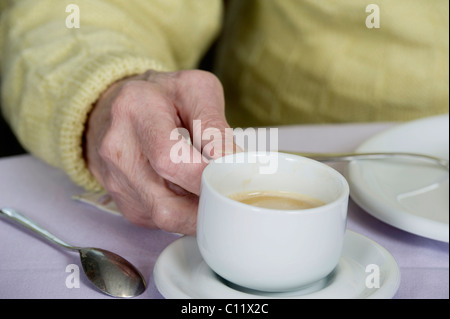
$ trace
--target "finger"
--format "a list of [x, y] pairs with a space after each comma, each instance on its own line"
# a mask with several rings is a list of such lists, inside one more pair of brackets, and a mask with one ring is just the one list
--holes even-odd
[[[112, 196], [118, 208], [126, 219], [135, 225], [153, 229], [161, 229], [165, 231], [190, 235], [194, 235], [196, 231], [196, 226], [198, 203], [198, 199], [191, 196], [180, 196], [173, 194], [167, 194], [171, 190], [156, 191], [158, 195], [149, 197], [144, 195], [145, 199], [141, 199], [142, 194], [138, 197], [118, 195], [116, 193]], [[153, 190], [155, 190], [156, 185], [152, 185]], [[142, 205], [136, 205], [136, 203], [142, 203]], [[165, 192], [165, 196], [160, 194]]]
[[162, 197], [156, 203], [153, 215], [153, 220], [159, 228], [169, 232], [174, 232], [189, 235], [194, 235], [196, 232], [196, 228], [198, 204], [198, 197], [194, 197], [192, 196], [171, 196], [166, 198]]
[[201, 175], [203, 170], [207, 164], [207, 160], [180, 134], [180, 128], [177, 126], [180, 121], [176, 109], [170, 100], [148, 86], [140, 93], [141, 99], [139, 103], [139, 116], [135, 116], [134, 120], [136, 133], [144, 155], [148, 160], [153, 169], [162, 177], [190, 192], [198, 195], [200, 191]]
[[[198, 201], [198, 197], [181, 189], [173, 184], [167, 181], [157, 174], [143, 157], [139, 154], [134, 153], [135, 158], [123, 158], [127, 162], [134, 159], [133, 165], [120, 165], [120, 163], [115, 163], [109, 162], [107, 166], [108, 174], [105, 179], [107, 188], [123, 216], [133, 224], [149, 228], [156, 228], [165, 230], [171, 232], [177, 232], [185, 234], [195, 234]], [[123, 156], [131, 156], [133, 152], [133, 148], [128, 148]]]
[[201, 150], [203, 155], [208, 158], [217, 158], [237, 151], [232, 130], [226, 120], [224, 111], [225, 104], [222, 85], [214, 75], [208, 72], [198, 71], [185, 71], [179, 74], [179, 86], [177, 87], [178, 93], [175, 100], [176, 106], [179, 110], [180, 116], [182, 120], [189, 128], [193, 138], [192, 144], [199, 150]]
[[141, 173], [142, 178], [133, 179], [136, 183], [133, 187], [138, 193], [139, 200], [138, 201], [144, 205], [146, 209], [144, 214], [136, 215], [131, 217], [134, 222], [146, 227], [155, 227], [170, 232], [174, 232], [191, 235], [195, 234], [196, 226], [198, 203], [198, 196], [184, 191], [170, 182], [161, 178], [158, 174], [149, 167]]

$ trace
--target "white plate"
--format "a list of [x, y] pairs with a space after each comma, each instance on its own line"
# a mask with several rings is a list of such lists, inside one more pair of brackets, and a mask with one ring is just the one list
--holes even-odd
[[165, 298], [178, 299], [225, 299], [290, 298], [294, 299], [301, 298], [334, 299], [367, 298], [392, 298], [397, 291], [400, 281], [400, 273], [397, 263], [388, 251], [373, 241], [364, 236], [348, 230], [345, 237], [343, 253], [340, 262], [332, 274], [325, 279], [315, 284], [301, 290], [283, 293], [265, 293], [241, 288], [226, 282], [220, 278], [206, 265], [199, 252], [195, 237], [183, 237], [170, 244], [160, 255], [155, 265], [154, 272], [154, 278], [157, 288]]
[[[351, 190], [351, 197], [356, 203], [373, 216], [393, 226], [417, 235], [449, 243], [449, 174], [446, 170], [421, 161], [389, 160], [362, 160], [351, 162], [348, 167], [347, 176]], [[449, 119], [448, 115], [431, 117], [402, 124], [379, 134], [364, 142], [356, 151], [361, 152], [375, 152], [380, 151], [421, 153], [448, 159], [449, 155]]]

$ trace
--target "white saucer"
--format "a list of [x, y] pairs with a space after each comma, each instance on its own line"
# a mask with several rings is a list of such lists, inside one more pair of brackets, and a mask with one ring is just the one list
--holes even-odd
[[[340, 261], [333, 273], [323, 280], [311, 286], [295, 291], [283, 293], [267, 293], [249, 290], [228, 283], [219, 277], [206, 265], [199, 252], [195, 237], [186, 236], [176, 240], [163, 251], [156, 262], [154, 270], [154, 278], [157, 288], [164, 297], [169, 299], [237, 299], [276, 298], [291, 299], [306, 298], [331, 299], [392, 298], [397, 291], [400, 281], [400, 273], [397, 263], [390, 253], [378, 244], [364, 236], [348, 230], [345, 237], [343, 253]], [[370, 279], [376, 278], [376, 271], [368, 265], [377, 265], [379, 272], [379, 281]], [[366, 280], [370, 285], [379, 282], [379, 287], [366, 287]]]
[[[407, 161], [403, 160], [380, 160], [356, 161], [349, 163], [347, 175], [351, 190], [351, 196], [354, 201], [371, 215], [397, 228], [425, 237], [449, 243], [449, 173], [443, 169], [421, 161]], [[381, 151], [422, 153], [447, 159], [449, 158], [449, 119], [448, 115], [431, 117], [402, 124], [379, 134], [364, 142], [356, 151], [361, 152], [377, 152]]]

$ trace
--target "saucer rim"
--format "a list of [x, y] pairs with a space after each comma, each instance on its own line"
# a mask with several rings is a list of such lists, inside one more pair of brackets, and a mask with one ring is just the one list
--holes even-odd
[[[398, 264], [393, 256], [387, 249], [368, 237], [347, 228], [345, 236], [349, 236], [349, 240], [354, 241], [359, 241], [368, 245], [381, 254], [387, 266], [383, 267], [388, 269], [388, 275], [381, 286], [365, 297], [358, 295], [349, 299], [389, 299], [393, 298], [399, 289], [401, 278], [400, 270]], [[182, 236], [167, 246], [160, 255], [157, 260], [153, 271], [153, 275], [155, 286], [163, 297], [167, 299], [223, 299], [222, 297], [212, 296], [202, 296], [194, 294], [195, 289], [187, 291], [180, 286], [176, 286], [176, 289], [168, 289], [169, 285], [163, 281], [164, 274], [167, 270], [164, 266], [168, 256], [181, 241], [194, 240], [196, 244], [196, 238], [192, 236]], [[277, 297], [268, 293], [264, 296], [238, 291], [233, 298], [240, 299], [296, 299], [311, 298], [311, 294], [301, 294], [297, 295]], [[199, 268], [203, 264], [208, 267], [201, 256], [198, 257], [201, 261], [191, 268], [190, 273], [194, 270]], [[359, 262], [350, 256], [342, 256], [340, 262], [345, 259], [352, 260], [359, 264]], [[337, 296], [326, 297], [332, 299], [344, 299]], [[224, 284], [224, 287], [231, 288]]]
[[[371, 162], [356, 161], [349, 164], [344, 175], [345, 175], [350, 186], [350, 196], [355, 203], [369, 214], [385, 223], [404, 231], [419, 236], [442, 242], [449, 243], [449, 223], [427, 218], [426, 213], [416, 214], [408, 209], [401, 207], [397, 207], [390, 199], [386, 199], [382, 193], [374, 190], [373, 184], [367, 181], [362, 172], [371, 168]], [[448, 143], [448, 134], [440, 134], [437, 128], [442, 129], [448, 128], [449, 113], [441, 115], [432, 116], [415, 120], [398, 125], [381, 132], [367, 139], [357, 147], [356, 152], [368, 152], [393, 151], [392, 145], [398, 144], [409, 139], [412, 132], [430, 132], [429, 127], [434, 127], [430, 134], [436, 139], [440, 138]], [[421, 152], [422, 142], [413, 142], [405, 143], [404, 149], [396, 151], [413, 152]], [[429, 155], [439, 156], [434, 153], [435, 149]], [[377, 167], [382, 166], [378, 162]]]

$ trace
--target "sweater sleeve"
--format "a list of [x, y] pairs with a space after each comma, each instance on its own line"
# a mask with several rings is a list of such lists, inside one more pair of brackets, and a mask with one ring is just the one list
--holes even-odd
[[[124, 77], [141, 73], [149, 69], [168, 71], [195, 67], [219, 31], [222, 11], [221, 0], [128, 0], [72, 0], [68, 1], [54, 0], [8, 0], [0, 5], [0, 48], [1, 102], [3, 114], [21, 143], [28, 151], [52, 165], [64, 170], [75, 183], [87, 189], [99, 189], [99, 185], [87, 168], [83, 155], [82, 142], [85, 125], [89, 112], [101, 93], [114, 82]], [[71, 28], [70, 19], [79, 17], [79, 27]], [[74, 4], [79, 12], [67, 10], [69, 4]]]

